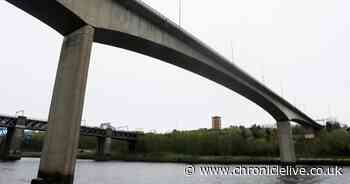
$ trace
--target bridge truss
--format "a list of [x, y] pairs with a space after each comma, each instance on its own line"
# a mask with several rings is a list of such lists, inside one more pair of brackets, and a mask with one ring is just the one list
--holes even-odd
[[[26, 118], [25, 123], [24, 129], [28, 130], [37, 131], [47, 131], [48, 129], [48, 123], [47, 121], [28, 118]], [[103, 137], [107, 137], [107, 133], [106, 129], [95, 127], [81, 126], [80, 131], [80, 135], [87, 136]], [[139, 133], [128, 131], [120, 131], [114, 130], [113, 129], [111, 138], [113, 139], [122, 140], [132, 140], [130, 141], [136, 140]], [[16, 124], [18, 117], [5, 115], [0, 115], [0, 127], [7, 128], [12, 128], [16, 127]]]

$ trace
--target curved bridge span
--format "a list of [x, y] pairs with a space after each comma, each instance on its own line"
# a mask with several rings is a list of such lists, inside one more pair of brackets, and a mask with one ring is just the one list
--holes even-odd
[[[261, 107], [271, 115], [277, 122], [279, 134], [281, 161], [288, 162], [295, 161], [294, 149], [290, 124], [290, 120], [315, 130], [321, 129], [322, 126], [281, 97], [229, 61], [205, 44], [150, 7], [138, 0], [47, 0], [43, 1], [35, 0], [5, 0], [37, 18], [57, 31], [64, 37], [51, 105], [48, 123], [48, 136], [44, 148], [37, 180], [32, 180], [33, 184], [45, 181], [55, 180], [65, 183], [73, 183], [74, 169], [77, 143], [79, 138], [79, 132], [92, 44], [96, 42], [122, 48], [147, 55], [188, 70], [220, 84], [240, 94]], [[62, 142], [63, 137], [66, 141]]]
[[94, 42], [105, 44], [122, 48], [144, 54], [172, 64], [193, 72], [220, 84], [244, 96], [264, 109], [273, 117], [278, 121], [294, 121], [303, 125], [318, 128], [323, 127], [317, 123], [305, 114], [255, 79], [223, 57], [218, 53], [153, 9], [140, 1], [130, 0], [50, 0], [46, 1], [28, 0], [6, 0], [11, 3], [39, 19], [56, 30], [64, 36], [87, 24], [95, 28]]

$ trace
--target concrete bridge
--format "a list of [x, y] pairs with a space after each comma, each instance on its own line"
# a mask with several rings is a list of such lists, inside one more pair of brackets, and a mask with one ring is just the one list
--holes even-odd
[[[0, 146], [0, 160], [19, 160], [21, 157], [21, 144], [24, 138], [24, 130], [43, 131], [48, 131], [48, 122], [43, 120], [31, 119], [24, 116], [19, 116], [17, 117], [5, 115], [0, 115], [0, 127], [7, 128], [6, 138]], [[128, 146], [130, 151], [134, 151], [137, 137], [140, 134], [135, 132], [121, 131], [117, 131], [110, 128], [105, 129], [94, 127], [80, 126], [80, 135], [87, 136], [92, 136], [97, 138], [96, 160], [109, 160], [111, 155], [111, 143], [112, 139], [119, 140], [128, 141]]]
[[240, 94], [255, 103], [266, 111], [276, 120], [279, 132], [281, 162], [295, 162], [295, 157], [290, 122], [294, 121], [311, 130], [317, 130], [323, 127], [261, 83], [236, 66], [199, 40], [150, 7], [138, 0], [47, 0], [43, 1], [33, 0], [6, 0], [10, 3], [42, 21], [64, 36], [61, 53], [49, 115], [48, 135], [41, 159], [38, 179], [33, 180], [32, 183], [73, 183], [77, 143], [79, 138], [80, 125], [92, 44], [96, 42], [122, 48], [153, 57], [193, 72], [220, 84]]

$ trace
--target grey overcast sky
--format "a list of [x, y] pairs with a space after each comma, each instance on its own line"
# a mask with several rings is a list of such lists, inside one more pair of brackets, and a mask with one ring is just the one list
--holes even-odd
[[[232, 45], [234, 49], [234, 63], [246, 71], [315, 119], [334, 116], [344, 123], [350, 123], [350, 77], [349, 73], [350, 47], [350, 0], [246, 0], [224, 1], [183, 0], [183, 8], [182, 27], [228, 58], [232, 58]], [[167, 131], [174, 129], [193, 129], [210, 127], [210, 119], [213, 114], [222, 116], [223, 126], [236, 125], [250, 126], [254, 123], [265, 125], [274, 123], [273, 118], [258, 106], [239, 95], [217, 84], [192, 73], [152, 58], [128, 51], [94, 43], [91, 61], [83, 119], [87, 120], [87, 125], [96, 126], [103, 122], [111, 122], [115, 126], [129, 125], [129, 129], [141, 128], [147, 130]], [[4, 1], [0, 0], [1, 40], [0, 49], [1, 53], [0, 72], [0, 113], [13, 114], [19, 110], [24, 110], [26, 116], [47, 119], [62, 40], [62, 36], [44, 24]], [[178, 0], [145, 0], [145, 2], [175, 22], [178, 22]]]

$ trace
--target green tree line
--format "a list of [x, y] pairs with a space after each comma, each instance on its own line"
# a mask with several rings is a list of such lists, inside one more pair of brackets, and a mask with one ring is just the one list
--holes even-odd
[[[278, 157], [279, 153], [278, 136], [276, 128], [265, 128], [255, 125], [248, 128], [242, 126], [238, 127], [232, 127], [218, 130], [214, 129], [203, 129], [188, 131], [179, 131], [175, 130], [169, 133], [147, 133], [140, 136], [136, 144], [136, 153], [148, 154], [159, 153], [181, 154], [185, 155], [204, 156], [255, 156]], [[315, 138], [307, 140], [304, 136], [304, 128], [300, 126], [293, 126], [293, 131], [296, 154], [300, 156], [311, 157], [319, 157], [348, 156], [350, 152], [350, 133], [347, 127], [341, 127], [338, 123], [327, 124], [327, 126], [317, 133]], [[46, 133], [42, 132], [35, 132], [29, 142], [24, 140], [23, 145], [24, 151], [41, 151], [44, 138]], [[88, 150], [95, 151], [97, 144], [97, 138], [91, 137], [81, 136], [79, 144], [79, 148], [83, 150]], [[129, 154], [127, 142], [113, 140], [112, 149], [114, 153], [123, 154]]]

